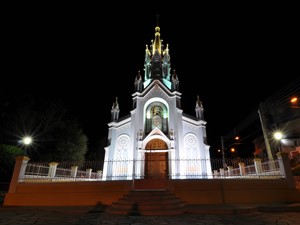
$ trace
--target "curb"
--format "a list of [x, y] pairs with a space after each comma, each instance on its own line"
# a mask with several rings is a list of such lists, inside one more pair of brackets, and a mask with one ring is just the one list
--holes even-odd
[[[300, 212], [300, 203], [292, 203], [290, 204], [277, 204], [255, 205], [187, 205], [184, 210], [183, 214], [200, 214], [221, 215], [225, 215], [244, 214], [258, 212]], [[46, 211], [51, 211], [60, 212], [68, 214], [94, 213], [101, 213], [105, 212], [105, 207], [83, 206], [56, 206], [58, 207], [52, 206], [48, 207], [48, 206], [14, 206], [4, 206], [0, 203], [0, 211], [13, 211], [15, 212], [19, 210], [25, 211], [29, 210]]]

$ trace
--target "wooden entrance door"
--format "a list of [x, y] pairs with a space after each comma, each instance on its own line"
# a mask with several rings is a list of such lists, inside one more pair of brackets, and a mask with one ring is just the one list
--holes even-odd
[[160, 152], [158, 153], [145, 153], [145, 179], [166, 179], [167, 177], [168, 170], [167, 161], [168, 153], [166, 152]]

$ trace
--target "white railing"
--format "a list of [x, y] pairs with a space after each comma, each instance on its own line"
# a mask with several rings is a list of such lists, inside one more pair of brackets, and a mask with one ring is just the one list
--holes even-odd
[[[279, 161], [277, 160], [261, 162], [261, 160], [245, 159], [238, 161], [236, 159], [226, 162], [228, 168], [217, 168], [222, 165], [222, 161], [216, 160], [210, 160], [209, 162], [214, 170], [210, 173], [201, 173], [201, 171], [195, 169], [197, 165], [205, 165], [206, 161], [202, 159], [201, 162], [196, 160], [170, 160], [168, 165], [176, 164], [185, 166], [186, 170], [167, 171], [165, 177], [169, 179], [230, 179], [234, 178], [245, 179], [264, 178], [268, 179], [272, 178], [276, 179], [284, 177], [281, 171]], [[118, 176], [109, 176], [105, 175], [105, 180], [102, 175], [102, 170], [104, 162], [90, 162], [76, 166], [74, 163], [53, 163], [23, 163], [25, 173], [20, 175], [19, 182], [50, 182], [73, 181], [93, 181], [116, 180], [127, 180], [142, 179], [146, 177], [143, 171], [129, 175], [125, 173], [123, 177], [119, 173]], [[108, 162], [113, 169], [115, 164], [122, 168], [129, 165], [134, 167], [135, 164], [144, 164], [144, 160], [128, 160], [130, 161], [116, 162], [112, 161]]]
[[28, 182], [40, 182], [45, 181], [43, 182], [55, 181], [59, 182], [60, 181], [82, 181], [97, 180], [101, 180], [102, 178], [102, 171], [92, 172], [92, 168], [88, 168], [85, 170], [78, 170], [78, 166], [71, 166], [68, 168], [62, 168], [58, 167], [59, 163], [50, 163], [47, 167], [47, 163], [30, 163], [26, 165], [25, 172], [23, 176], [20, 176], [19, 181]]

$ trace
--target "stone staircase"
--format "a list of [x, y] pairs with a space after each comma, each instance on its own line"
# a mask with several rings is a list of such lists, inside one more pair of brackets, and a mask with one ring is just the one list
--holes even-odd
[[174, 194], [169, 191], [165, 190], [132, 190], [117, 201], [113, 203], [106, 208], [106, 212], [111, 214], [130, 215], [176, 215], [185, 213], [185, 208], [186, 204]]

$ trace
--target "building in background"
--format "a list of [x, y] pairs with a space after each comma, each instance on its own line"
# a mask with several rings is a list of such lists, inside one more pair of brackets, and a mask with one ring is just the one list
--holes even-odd
[[[262, 153], [267, 153], [268, 144], [273, 157], [278, 151], [289, 153], [290, 158], [293, 158], [300, 154], [300, 85], [300, 77], [296, 78], [296, 79], [281, 90], [261, 103], [260, 108], [260, 115], [262, 119], [262, 126], [266, 133], [266, 137], [262, 139], [262, 137], [255, 139], [254, 143], [257, 150]], [[281, 135], [277, 140], [274, 135], [278, 131]]]

